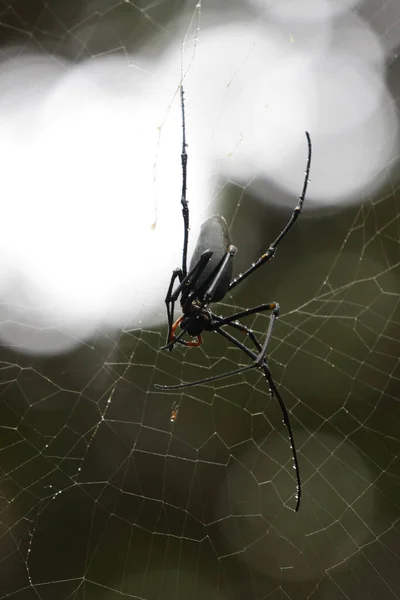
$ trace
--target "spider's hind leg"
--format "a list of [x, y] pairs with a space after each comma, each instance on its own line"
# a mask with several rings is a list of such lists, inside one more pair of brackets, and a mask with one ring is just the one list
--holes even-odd
[[[223, 325], [228, 325], [248, 335], [256, 347], [259, 353], [255, 361], [259, 367], [263, 363], [267, 350], [275, 322], [279, 315], [280, 311], [279, 303], [273, 302], [271, 303], [266, 303], [234, 314], [226, 318], [222, 318], [215, 315], [213, 316], [217, 322], [216, 326], [212, 329], [219, 330]], [[263, 345], [261, 346], [254, 333], [250, 328], [242, 324], [238, 320], [247, 316], [260, 313], [266, 311], [272, 311], [266, 337]]]
[[[275, 322], [279, 315], [280, 309], [279, 304], [275, 302], [271, 303], [266, 303], [258, 306], [235, 314], [225, 318], [214, 316], [214, 317], [217, 322], [217, 326], [213, 329], [218, 331], [222, 326], [226, 325], [247, 334], [255, 346], [258, 351], [258, 355], [254, 359], [255, 365], [262, 367], [265, 362], [265, 358]], [[268, 310], [272, 311], [266, 336], [266, 337], [262, 346], [251, 328], [239, 322], [238, 319], [247, 316], [260, 313]], [[270, 385], [270, 393], [273, 397], [273, 386]]]

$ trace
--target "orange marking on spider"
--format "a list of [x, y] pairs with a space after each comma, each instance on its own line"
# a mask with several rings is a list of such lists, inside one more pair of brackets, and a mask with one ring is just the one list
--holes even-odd
[[[193, 341], [179, 340], [181, 344], [190, 347], [199, 347], [203, 342], [202, 336], [200, 335], [196, 335], [197, 341]], [[184, 317], [185, 316], [180, 316], [175, 322], [172, 326], [170, 335], [169, 340], [171, 342], [175, 340], [175, 332], [178, 327], [182, 321]]]

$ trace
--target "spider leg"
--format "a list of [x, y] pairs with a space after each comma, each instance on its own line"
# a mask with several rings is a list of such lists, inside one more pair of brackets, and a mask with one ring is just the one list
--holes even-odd
[[264, 376], [268, 383], [270, 389], [278, 401], [281, 411], [284, 423], [287, 430], [292, 453], [297, 483], [296, 504], [295, 511], [297, 512], [300, 506], [301, 490], [301, 482], [297, 454], [289, 415], [285, 406], [282, 398], [274, 382], [269, 368], [265, 360], [259, 365], [256, 362], [259, 355], [248, 349], [245, 345], [230, 334], [222, 329], [215, 329], [215, 331], [224, 337], [255, 361], [246, 367], [241, 367], [233, 371], [192, 382], [168, 386], [155, 384], [155, 388], [166, 390], [186, 388], [205, 383], [217, 380], [236, 374], [242, 373], [256, 367], [262, 368]]
[[272, 303], [265, 303], [260, 305], [234, 314], [224, 318], [213, 314], [213, 318], [217, 321], [217, 327], [214, 328], [217, 329], [224, 325], [229, 325], [243, 332], [247, 333], [260, 352], [262, 351], [262, 347], [259, 343], [251, 329], [240, 323], [234, 323], [244, 317], [270, 310], [275, 311], [279, 316], [279, 304], [274, 302]]
[[225, 378], [233, 375], [242, 373], [246, 371], [254, 368], [259, 365], [252, 364], [245, 367], [241, 367], [237, 369], [223, 374], [217, 375], [199, 380], [179, 384], [171, 385], [154, 384], [154, 387], [161, 390], [170, 391], [168, 390], [187, 388], [195, 386]]
[[309, 181], [309, 176], [311, 164], [312, 150], [310, 135], [306, 131], [306, 135], [308, 147], [308, 155], [303, 188], [298, 203], [294, 209], [289, 221], [277, 237], [268, 248], [267, 252], [263, 254], [255, 263], [243, 273], [231, 281], [229, 288], [229, 291], [246, 279], [250, 274], [274, 257], [278, 246], [283, 239], [293, 226], [301, 213]]
[[301, 480], [296, 448], [289, 415], [282, 398], [272, 378], [269, 368], [265, 362], [261, 366], [264, 372], [264, 375], [267, 380], [274, 397], [276, 398], [279, 404], [281, 411], [284, 423], [286, 427], [292, 452], [293, 464], [296, 473], [297, 487], [296, 502], [295, 513], [299, 510], [301, 498]]
[[189, 229], [189, 210], [186, 196], [187, 186], [187, 163], [186, 140], [186, 130], [183, 86], [181, 84], [180, 89], [181, 110], [182, 120], [182, 147], [181, 156], [182, 178], [181, 200], [183, 221], [184, 221], [184, 237], [182, 255], [182, 268], [175, 269], [172, 274], [170, 283], [165, 301], [167, 308], [168, 326], [167, 343], [169, 339], [173, 322], [174, 310], [174, 304], [179, 294], [172, 294], [173, 285], [178, 276], [181, 284], [183, 279], [187, 276], [187, 256]]
[[[267, 303], [235, 314], [225, 318], [214, 316], [215, 320], [218, 321], [217, 325], [212, 330], [219, 330], [224, 325], [228, 325], [248, 334], [251, 340], [252, 340], [259, 352], [259, 353], [255, 361], [260, 367], [264, 360], [272, 333], [275, 322], [279, 315], [279, 311], [280, 309], [279, 304], [274, 302], [275, 303]], [[266, 337], [263, 345], [261, 345], [250, 328], [240, 323], [235, 323], [238, 319], [253, 314], [261, 312], [266, 310], [270, 310], [272, 311]]]
[[237, 250], [236, 246], [230, 245], [225, 256], [221, 262], [219, 269], [215, 276], [212, 280], [210, 285], [204, 295], [201, 308], [210, 303], [214, 294], [215, 289], [219, 282], [222, 276], [229, 261], [232, 260]]
[[267, 332], [265, 340], [261, 350], [255, 362], [260, 366], [264, 361], [267, 350], [271, 337], [274, 325], [279, 315], [279, 306], [277, 303], [276, 306], [273, 310], [271, 314]]
[[219, 325], [224, 325], [250, 315], [277, 308], [279, 309], [279, 305], [274, 302], [272, 303], [264, 303], [255, 307], [236, 313], [227, 317], [220, 317], [214, 314], [213, 317], [217, 320]]
[[259, 352], [261, 352], [262, 348], [253, 331], [248, 327], [242, 324], [234, 322], [230, 322], [225, 324], [227, 325], [242, 332], [242, 333], [246, 333], [254, 344]]
[[[171, 300], [176, 301], [180, 293], [184, 293], [186, 284], [190, 284], [191, 289], [193, 287], [194, 283], [196, 283], [198, 279], [211, 257], [213, 252], [207, 249], [200, 257], [196, 264], [192, 268], [187, 275], [181, 278], [179, 286], [178, 286], [170, 297]], [[180, 269], [176, 269], [176, 271], [180, 271]]]
[[[273, 380], [271, 372], [268, 365], [264, 359], [260, 365], [264, 373], [264, 376], [274, 397], [278, 400], [282, 415], [288, 434], [294, 466], [296, 473], [297, 486], [296, 503], [295, 511], [297, 512], [300, 506], [301, 492], [301, 483], [300, 474], [295, 443], [289, 415], [282, 398]], [[243, 344], [227, 332], [220, 329], [216, 331], [225, 337], [235, 345], [251, 357], [257, 356]], [[274, 313], [272, 313], [268, 333], [271, 329], [276, 318], [273, 321]], [[255, 364], [260, 355], [258, 357], [254, 358]], [[263, 348], [269, 344], [264, 342]], [[266, 341], [269, 340], [267, 332]]]
[[187, 272], [187, 256], [189, 232], [189, 211], [188, 202], [186, 197], [187, 187], [187, 164], [188, 156], [186, 150], [186, 127], [185, 118], [184, 95], [183, 87], [181, 84], [180, 89], [181, 110], [182, 122], [182, 150], [181, 155], [182, 177], [181, 203], [182, 207], [182, 213], [184, 224], [184, 236], [182, 256], [182, 273], [185, 278]]
[[173, 323], [174, 310], [175, 298], [172, 291], [176, 278], [179, 278], [180, 282], [182, 282], [182, 271], [179, 267], [173, 271], [165, 300], [167, 312], [168, 325], [167, 342], [168, 344]]
[[[234, 323], [227, 323], [227, 325], [239, 330], [242, 332], [246, 333], [253, 342], [257, 349], [261, 354], [262, 351], [262, 347], [258, 340], [257, 339], [254, 333], [251, 329], [247, 327], [242, 324], [233, 322]], [[270, 388], [270, 394], [272, 398], [273, 396], [273, 391], [271, 387]]]

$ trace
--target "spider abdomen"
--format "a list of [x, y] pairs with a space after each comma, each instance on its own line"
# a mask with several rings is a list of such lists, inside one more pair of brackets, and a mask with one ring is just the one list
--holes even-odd
[[[198, 298], [202, 299], [213, 278], [217, 272], [231, 245], [231, 239], [229, 230], [225, 219], [219, 215], [213, 215], [203, 223], [190, 264], [189, 270], [192, 269], [203, 253], [208, 250], [212, 251], [212, 256], [202, 272], [193, 289], [194, 295]], [[212, 301], [217, 302], [223, 299], [227, 292], [232, 278], [232, 259], [227, 264], [213, 292]]]

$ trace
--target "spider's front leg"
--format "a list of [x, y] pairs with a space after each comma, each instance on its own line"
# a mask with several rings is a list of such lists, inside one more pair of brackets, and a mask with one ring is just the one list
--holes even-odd
[[294, 209], [290, 218], [286, 225], [269, 247], [265, 253], [244, 272], [230, 282], [229, 291], [230, 291], [257, 269], [269, 261], [274, 257], [279, 245], [294, 225], [302, 211], [304, 201], [306, 196], [307, 188], [309, 181], [309, 175], [311, 166], [312, 148], [310, 134], [306, 131], [306, 136], [308, 148], [308, 154], [305, 174], [302, 191], [297, 204]]

